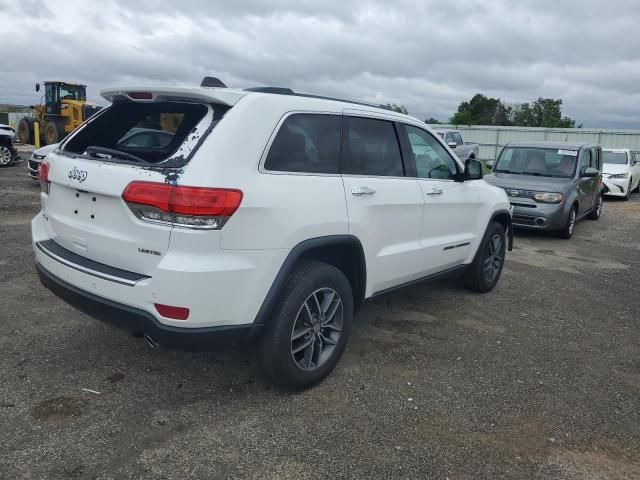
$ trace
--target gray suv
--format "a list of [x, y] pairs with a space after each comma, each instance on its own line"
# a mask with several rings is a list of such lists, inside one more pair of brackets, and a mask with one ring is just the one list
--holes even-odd
[[513, 209], [513, 226], [518, 227], [554, 231], [562, 238], [572, 238], [577, 220], [585, 217], [596, 221], [602, 213], [603, 197], [602, 168], [602, 151], [600, 145], [560, 142], [545, 142], [531, 142], [511, 143], [504, 146], [496, 161], [487, 161], [487, 166], [493, 171], [484, 177], [487, 182], [505, 189]]

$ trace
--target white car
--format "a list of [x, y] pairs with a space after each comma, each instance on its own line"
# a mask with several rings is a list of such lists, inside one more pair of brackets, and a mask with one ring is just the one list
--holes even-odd
[[[504, 190], [483, 182], [481, 163], [470, 160], [464, 165], [438, 136], [420, 120], [373, 106], [267, 88], [244, 90], [219, 87], [188, 88], [113, 88], [100, 92], [111, 104], [70, 135], [43, 164], [40, 173], [42, 211], [32, 220], [32, 239], [39, 274], [43, 284], [78, 309], [167, 347], [189, 350], [206, 350], [257, 343], [263, 369], [272, 381], [293, 388], [304, 388], [320, 381], [334, 368], [347, 343], [353, 315], [366, 299], [406, 285], [451, 274], [462, 274], [469, 288], [486, 293], [496, 285], [512, 240], [510, 205]], [[163, 147], [114, 146], [130, 129], [142, 127], [158, 115], [173, 119], [177, 128], [171, 142]], [[425, 144], [438, 154], [438, 162], [415, 158]]]
[[40, 162], [46, 158], [53, 151], [57, 148], [59, 144], [50, 144], [35, 150], [27, 163], [27, 167], [29, 176], [35, 180], [38, 180], [38, 169]]
[[628, 149], [603, 149], [603, 182], [605, 186], [605, 195], [621, 197], [628, 200], [631, 194], [637, 192], [640, 186], [640, 162], [632, 151]]

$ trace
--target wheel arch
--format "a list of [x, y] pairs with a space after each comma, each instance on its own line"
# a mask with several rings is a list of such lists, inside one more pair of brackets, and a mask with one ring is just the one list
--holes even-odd
[[333, 235], [309, 239], [299, 243], [289, 252], [273, 282], [254, 320], [254, 324], [264, 324], [268, 322], [272, 311], [292, 271], [301, 260], [318, 260], [334, 266], [343, 272], [350, 282], [354, 297], [354, 311], [358, 310], [364, 302], [366, 283], [366, 262], [362, 245], [358, 238], [352, 235]]
[[490, 219], [485, 228], [485, 232], [489, 225], [494, 221], [501, 224], [504, 228], [508, 235], [508, 251], [512, 251], [513, 247], [513, 232], [512, 217], [510, 211], [506, 210], [496, 210], [492, 215]]

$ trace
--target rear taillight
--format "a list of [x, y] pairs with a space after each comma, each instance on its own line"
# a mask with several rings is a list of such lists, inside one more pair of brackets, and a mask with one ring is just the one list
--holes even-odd
[[38, 177], [42, 192], [48, 194], [50, 189], [50, 183], [48, 178], [49, 170], [49, 164], [45, 161], [41, 161], [38, 167]]
[[203, 229], [220, 229], [238, 208], [242, 200], [243, 195], [241, 191], [233, 189], [224, 189], [183, 186], [175, 186], [164, 183], [134, 181], [125, 188], [122, 197], [134, 214], [140, 219], [151, 222], [171, 224], [190, 228]]

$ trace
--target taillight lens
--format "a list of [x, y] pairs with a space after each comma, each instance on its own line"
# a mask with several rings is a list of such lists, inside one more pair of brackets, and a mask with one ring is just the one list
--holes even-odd
[[48, 178], [49, 170], [49, 164], [45, 161], [41, 161], [38, 167], [38, 176], [41, 189], [44, 193], [48, 194], [50, 189], [50, 183]]
[[178, 186], [162, 183], [136, 181], [129, 184], [123, 192], [122, 197], [134, 214], [140, 219], [151, 222], [168, 223], [189, 228], [206, 229], [220, 229], [239, 207], [243, 196], [241, 190]]

